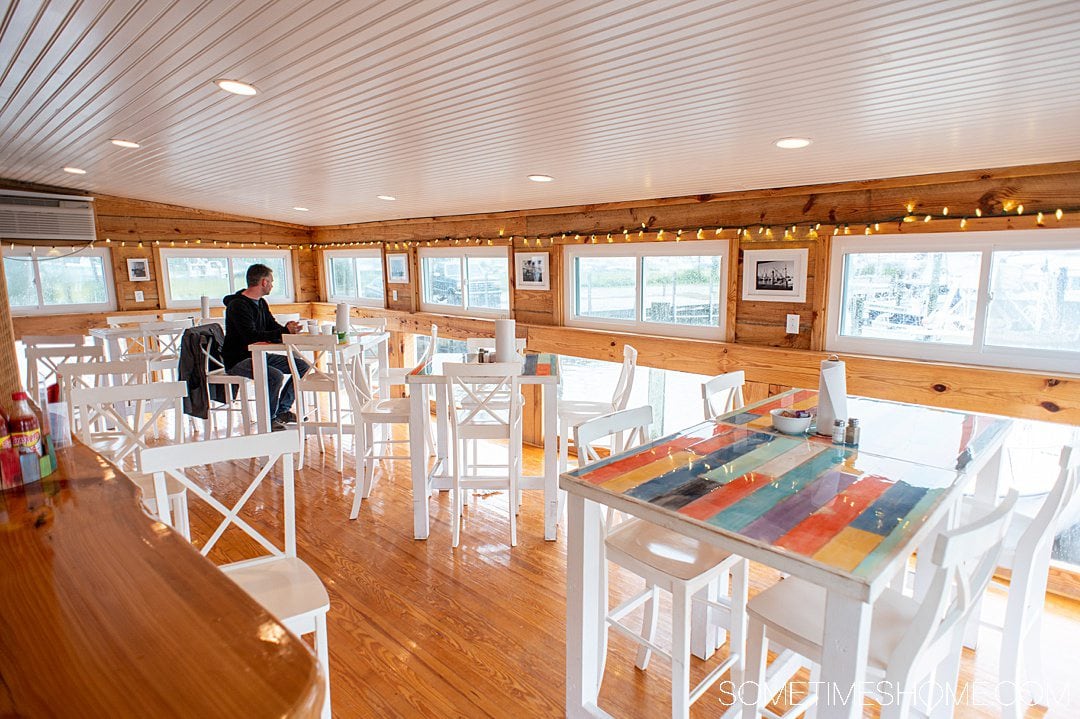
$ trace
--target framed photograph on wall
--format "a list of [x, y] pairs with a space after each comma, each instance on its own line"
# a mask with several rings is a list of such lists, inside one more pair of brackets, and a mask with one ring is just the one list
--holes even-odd
[[749, 301], [788, 302], [801, 303], [806, 302], [806, 287], [808, 256], [808, 249], [746, 250], [743, 254], [743, 282], [742, 299]]
[[398, 284], [407, 284], [409, 281], [409, 275], [408, 254], [404, 253], [397, 253], [395, 254], [387, 254], [388, 282]]
[[518, 252], [514, 254], [516, 270], [516, 289], [523, 290], [550, 290], [549, 265], [549, 252]]
[[145, 258], [128, 258], [127, 262], [129, 281], [136, 282], [150, 281], [150, 276], [149, 259]]

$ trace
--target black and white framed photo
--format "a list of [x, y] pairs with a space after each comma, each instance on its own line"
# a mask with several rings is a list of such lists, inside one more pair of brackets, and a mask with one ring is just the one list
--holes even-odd
[[516, 289], [525, 290], [550, 290], [549, 265], [549, 252], [518, 252], [514, 254], [516, 269]]
[[150, 281], [150, 276], [149, 259], [145, 258], [128, 258], [127, 262], [129, 281], [136, 282]]
[[387, 254], [388, 280], [389, 283], [402, 284], [407, 284], [409, 280], [408, 254], [405, 253]]
[[743, 284], [742, 299], [752, 301], [789, 302], [801, 303], [806, 301], [806, 286], [808, 255], [808, 249], [797, 249], [769, 250], [746, 250], [743, 254]]

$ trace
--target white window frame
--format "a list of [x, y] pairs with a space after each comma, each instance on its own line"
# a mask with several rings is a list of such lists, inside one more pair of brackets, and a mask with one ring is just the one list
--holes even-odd
[[[292, 253], [288, 250], [258, 248], [246, 249], [229, 249], [194, 247], [164, 249], [159, 249], [165, 304], [166, 308], [186, 308], [199, 307], [201, 300], [175, 300], [171, 294], [171, 283], [168, 267], [168, 258], [185, 257], [224, 257], [229, 259], [229, 273], [230, 283], [233, 272], [232, 262], [234, 258], [258, 256], [280, 258], [284, 259], [285, 277], [280, 277], [275, 273], [274, 282], [276, 290], [284, 287], [286, 296], [282, 298], [266, 298], [270, 304], [287, 304], [295, 302], [295, 286], [293, 280]], [[210, 297], [211, 306], [222, 306], [222, 297]], [[247, 288], [233, 288], [233, 292]]]
[[[511, 307], [504, 311], [485, 308], [475, 309], [468, 306], [468, 282], [466, 257], [492, 257], [501, 258], [506, 261], [508, 306], [512, 304], [510, 250], [506, 247], [453, 247], [451, 248], [418, 248], [418, 274], [420, 305], [422, 311], [432, 313], [475, 317], [496, 318], [509, 318], [511, 314]], [[462, 295], [463, 307], [424, 302], [424, 259], [431, 257], [452, 257], [460, 258], [462, 269], [461, 273], [463, 290]]]
[[[347, 302], [356, 305], [382, 308], [386, 308], [386, 282], [385, 269], [382, 250], [376, 249], [344, 250], [325, 250], [323, 263], [326, 280], [326, 288], [328, 300]], [[331, 269], [331, 259], [351, 259], [353, 258], [366, 258], [377, 259], [379, 264], [383, 295], [380, 300], [350, 296], [337, 295], [333, 293], [333, 277]], [[359, 276], [356, 280], [359, 284]], [[355, 272], [355, 263], [353, 265]]]
[[[724, 240], [703, 240], [703, 241], [607, 244], [565, 246], [564, 253], [566, 271], [564, 285], [565, 313], [564, 322], [567, 326], [665, 336], [721, 340], [725, 338], [730, 244]], [[719, 323], [715, 326], [698, 326], [640, 320], [617, 320], [577, 316], [575, 289], [576, 284], [577, 257], [632, 257], [636, 259], [634, 308], [636, 318], [642, 318], [643, 258], [663, 256], [715, 256], [720, 258], [718, 311]]]
[[104, 247], [85, 247], [73, 253], [73, 249], [59, 244], [54, 248], [62, 255], [93, 256], [103, 258], [104, 280], [106, 287], [107, 301], [103, 303], [58, 305], [44, 305], [39, 264], [51, 249], [40, 245], [35, 246], [23, 245], [3, 250], [2, 257], [22, 256], [33, 257], [32, 265], [34, 276], [34, 282], [38, 297], [38, 307], [14, 307], [6, 297], [12, 316], [29, 316], [97, 312], [108, 312], [117, 310], [115, 284], [110, 251]]
[[[998, 231], [876, 236], [840, 236], [833, 238], [830, 262], [830, 281], [826, 343], [827, 351], [949, 362], [1031, 370], [1075, 372], [1080, 363], [1080, 352], [1004, 347], [985, 344], [986, 319], [991, 298], [989, 288], [993, 254], [1000, 251], [1031, 251], [1080, 248], [1080, 229], [1044, 229], [1028, 231]], [[842, 336], [840, 332], [843, 303], [845, 257], [851, 254], [942, 252], [967, 252], [982, 251], [973, 342], [967, 345]]]

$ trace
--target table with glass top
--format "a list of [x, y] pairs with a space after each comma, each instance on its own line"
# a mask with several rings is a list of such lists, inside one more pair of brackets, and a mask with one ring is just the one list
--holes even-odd
[[770, 409], [813, 409], [818, 393], [808, 390], [793, 390], [563, 475], [559, 485], [568, 492], [567, 716], [608, 716], [596, 704], [603, 658], [599, 656], [607, 599], [600, 569], [605, 561], [600, 507], [613, 507], [819, 585], [827, 590], [821, 681], [830, 683], [845, 701], [821, 702], [820, 717], [856, 717], [862, 714], [861, 678], [864, 674], [872, 604], [905, 565], [912, 552], [944, 526], [967, 482], [977, 476], [977, 494], [996, 497], [1001, 448], [1012, 422], [1007, 419], [862, 398], [849, 398], [849, 414], [863, 421], [860, 447], [838, 446], [825, 437], [782, 435], [771, 428]]
[[[428, 498], [434, 490], [450, 489], [452, 485], [452, 471], [449, 462], [451, 449], [449, 441], [447, 379], [442, 370], [443, 363], [463, 363], [468, 357], [459, 353], [440, 353], [410, 371], [405, 382], [412, 387], [410, 394], [410, 458], [426, 457], [424, 442], [429, 415], [429, 392], [434, 394], [436, 409], [436, 461], [429, 471], [426, 462], [411, 461], [414, 513], [414, 538], [427, 539], [430, 531]], [[525, 354], [520, 379], [521, 385], [539, 385], [542, 389], [542, 407], [543, 437], [556, 438], [558, 430], [557, 409], [558, 405], [559, 363], [557, 354]], [[555, 540], [558, 515], [558, 476], [557, 443], [554, 439], [544, 442], [543, 476], [521, 476], [518, 487], [525, 490], [542, 490], [544, 499], [545, 540]]]

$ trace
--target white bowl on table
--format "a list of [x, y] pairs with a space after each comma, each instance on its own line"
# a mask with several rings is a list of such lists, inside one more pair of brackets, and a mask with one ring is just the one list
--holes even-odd
[[773, 428], [785, 434], [794, 435], [805, 434], [808, 430], [812, 421], [813, 417], [809, 415], [805, 417], [794, 417], [784, 416], [784, 412], [791, 411], [784, 408], [770, 410]]

